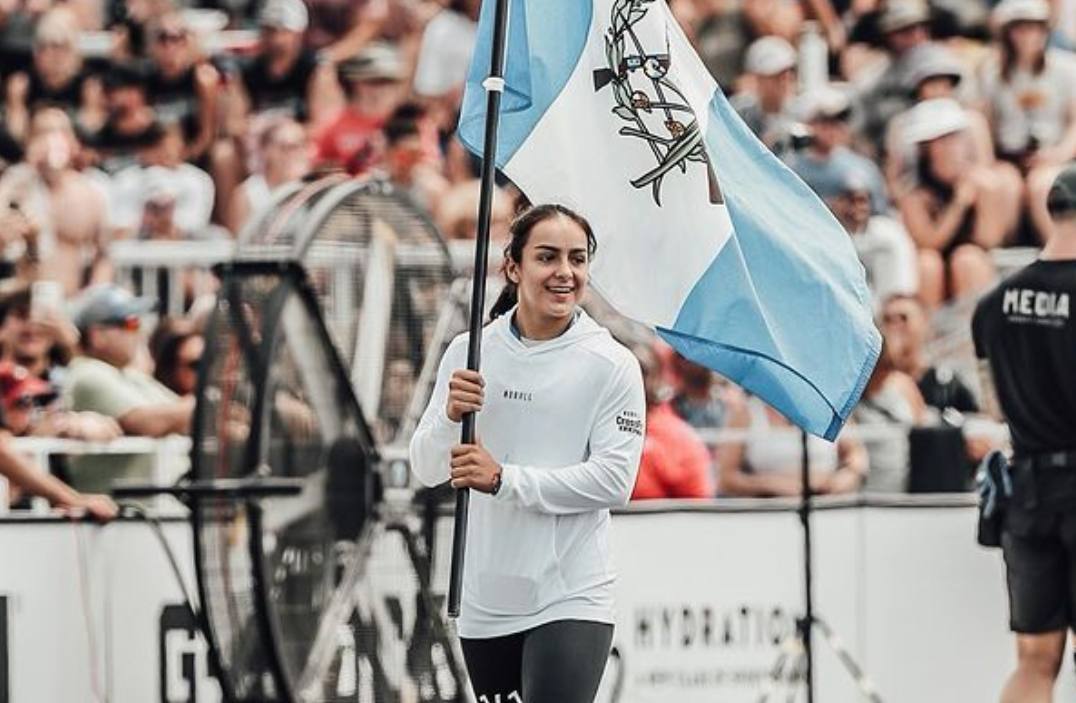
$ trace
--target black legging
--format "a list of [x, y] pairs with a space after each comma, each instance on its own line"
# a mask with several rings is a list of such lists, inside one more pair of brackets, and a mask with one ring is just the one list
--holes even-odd
[[584, 621], [567, 620], [553, 622], [520, 633], [489, 639], [460, 639], [468, 671], [478, 703], [592, 703], [598, 690], [609, 653], [614, 629], [611, 624]]

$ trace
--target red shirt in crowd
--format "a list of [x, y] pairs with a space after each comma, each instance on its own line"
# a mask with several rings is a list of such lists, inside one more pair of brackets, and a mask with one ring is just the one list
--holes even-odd
[[357, 113], [346, 108], [320, 132], [316, 139], [318, 162], [324, 164], [336, 164], [352, 172], [364, 171], [374, 159], [376, 152], [381, 149], [380, 130], [384, 123], [383, 119]]
[[690, 425], [676, 415], [668, 402], [648, 408], [646, 420], [646, 433], [639, 471], [632, 499], [681, 498], [708, 498], [714, 495], [711, 476], [711, 459], [709, 451]]

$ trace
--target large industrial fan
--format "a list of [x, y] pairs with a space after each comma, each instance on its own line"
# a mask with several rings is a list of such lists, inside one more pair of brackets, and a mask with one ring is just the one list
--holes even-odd
[[[463, 323], [461, 300], [448, 253], [435, 228], [406, 197], [385, 183], [333, 176], [285, 187], [240, 236], [235, 260], [216, 268], [221, 286], [208, 327], [193, 434], [192, 473], [187, 499], [192, 509], [202, 620], [225, 698], [238, 702], [368, 701], [374, 703], [465, 701], [462, 667], [440, 617], [440, 604], [431, 587], [430, 540], [416, 517], [414, 496], [394, 472], [407, 474], [399, 452], [428, 393], [441, 350]], [[278, 489], [290, 479], [290, 495]]]

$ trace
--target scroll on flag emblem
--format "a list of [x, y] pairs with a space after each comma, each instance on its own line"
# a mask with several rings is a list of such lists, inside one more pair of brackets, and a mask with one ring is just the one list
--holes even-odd
[[[600, 250], [591, 267], [592, 286], [622, 314], [651, 326], [680, 353], [738, 383], [814, 434], [834, 440], [862, 393], [881, 348], [863, 271], [848, 235], [813, 192], [756, 139], [732, 108], [694, 51], [663, 0], [510, 0], [505, 81], [497, 148], [497, 167], [535, 203], [557, 202], [577, 210], [593, 224]], [[467, 148], [481, 156], [486, 99], [482, 84], [490, 64], [494, 3], [485, 2], [458, 130]]]

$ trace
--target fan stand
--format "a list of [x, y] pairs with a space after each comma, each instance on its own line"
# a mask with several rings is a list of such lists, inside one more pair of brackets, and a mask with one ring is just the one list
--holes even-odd
[[412, 652], [421, 652], [432, 660], [433, 646], [440, 645], [446, 664], [456, 686], [455, 698], [443, 691], [432, 666], [428, 669], [434, 674], [427, 683], [433, 687], [436, 701], [467, 700], [467, 679], [458, 650], [440, 613], [442, 608], [431, 588], [429, 555], [422, 537], [418, 518], [410, 513], [407, 505], [394, 505], [383, 500], [375, 509], [372, 517], [363, 527], [323, 616], [304, 669], [296, 685], [296, 690], [301, 700], [315, 700], [319, 694], [319, 688], [335, 658], [337, 629], [341, 623], [350, 623], [354, 631], [366, 628], [375, 634], [364, 638], [362, 650], [370, 664], [379, 702], [394, 703], [400, 700], [400, 690], [394, 690], [385, 672], [379, 656], [377, 617], [365, 621], [359, 613], [373, 608], [363, 608], [368, 594], [362, 586], [375, 544], [389, 533], [396, 532], [405, 545], [412, 571], [417, 580], [420, 609], [416, 619], [425, 618], [430, 625], [428, 647], [417, 647], [413, 640], [408, 651], [408, 664], [412, 659]]

